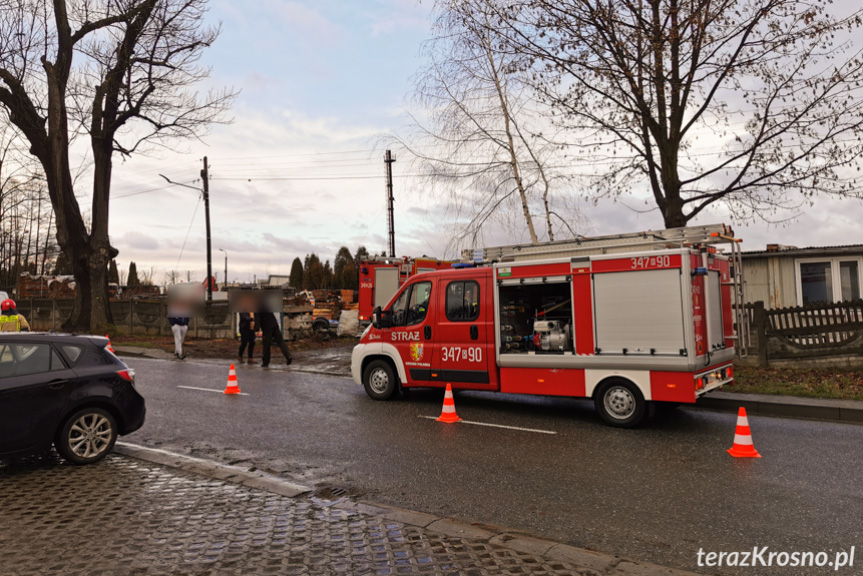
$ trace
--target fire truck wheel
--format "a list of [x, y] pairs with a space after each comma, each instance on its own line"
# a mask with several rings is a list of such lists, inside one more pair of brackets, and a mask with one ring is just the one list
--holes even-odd
[[617, 427], [631, 428], [637, 426], [645, 416], [646, 410], [646, 403], [641, 393], [635, 385], [628, 381], [620, 379], [612, 379], [603, 383], [597, 391], [594, 398], [596, 410], [607, 424]]
[[397, 384], [395, 375], [391, 365], [387, 362], [383, 360], [373, 360], [366, 368], [364, 372], [363, 379], [364, 387], [369, 397], [376, 400], [387, 400], [393, 395], [397, 388]]

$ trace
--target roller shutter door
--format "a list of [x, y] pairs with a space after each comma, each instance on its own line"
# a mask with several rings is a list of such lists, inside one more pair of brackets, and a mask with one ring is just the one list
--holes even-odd
[[594, 274], [595, 311], [597, 346], [602, 353], [621, 353], [625, 348], [628, 354], [649, 354], [652, 348], [656, 354], [668, 354], [679, 355], [681, 350], [685, 349], [680, 269], [634, 271]]

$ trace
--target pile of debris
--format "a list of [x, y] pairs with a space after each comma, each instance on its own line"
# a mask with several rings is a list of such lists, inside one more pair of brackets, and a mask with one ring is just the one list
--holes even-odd
[[328, 320], [337, 320], [342, 310], [342, 303], [338, 292], [331, 290], [313, 290], [310, 302], [313, 306], [313, 310], [312, 314], [314, 318], [324, 318]]
[[343, 306], [343, 310], [359, 310], [358, 292], [353, 290], [341, 290], [341, 301]]
[[350, 334], [357, 331], [358, 305], [357, 292], [352, 290], [304, 290], [285, 300], [284, 312], [286, 321], [286, 325], [293, 338], [306, 337], [314, 333], [329, 332], [334, 331], [340, 335], [344, 332], [342, 324], [346, 324]]
[[61, 299], [70, 299], [75, 297], [76, 291], [76, 283], [73, 276], [69, 275], [59, 276], [36, 275], [25, 272], [19, 276], [16, 297], [20, 299], [40, 298]]
[[134, 299], [157, 298], [161, 296], [161, 290], [159, 286], [147, 285], [123, 286], [120, 289], [118, 298], [123, 300]]

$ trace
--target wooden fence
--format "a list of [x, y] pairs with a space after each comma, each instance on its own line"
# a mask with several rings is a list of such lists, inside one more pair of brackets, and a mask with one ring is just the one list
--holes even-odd
[[863, 300], [766, 310], [762, 301], [744, 306], [750, 321], [752, 337], [752, 354], [757, 353], [759, 364], [767, 366], [771, 361], [796, 362], [824, 365], [833, 363], [844, 366], [863, 366]]

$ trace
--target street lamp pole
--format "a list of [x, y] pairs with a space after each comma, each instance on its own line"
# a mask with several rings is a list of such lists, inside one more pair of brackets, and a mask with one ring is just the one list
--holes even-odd
[[192, 189], [202, 193], [205, 207], [206, 233], [207, 271], [207, 275], [205, 283], [207, 287], [208, 301], [212, 301], [212, 284], [210, 280], [212, 277], [212, 263], [210, 223], [209, 202], [209, 181], [207, 157], [204, 157], [204, 167], [200, 172], [204, 186], [202, 189], [182, 183], [174, 182], [164, 175], [158, 174], [170, 184], [184, 187]]
[[223, 249], [219, 248], [218, 250], [223, 252], [225, 254], [224, 275], [224, 284], [227, 291], [228, 277], [228, 252]]

